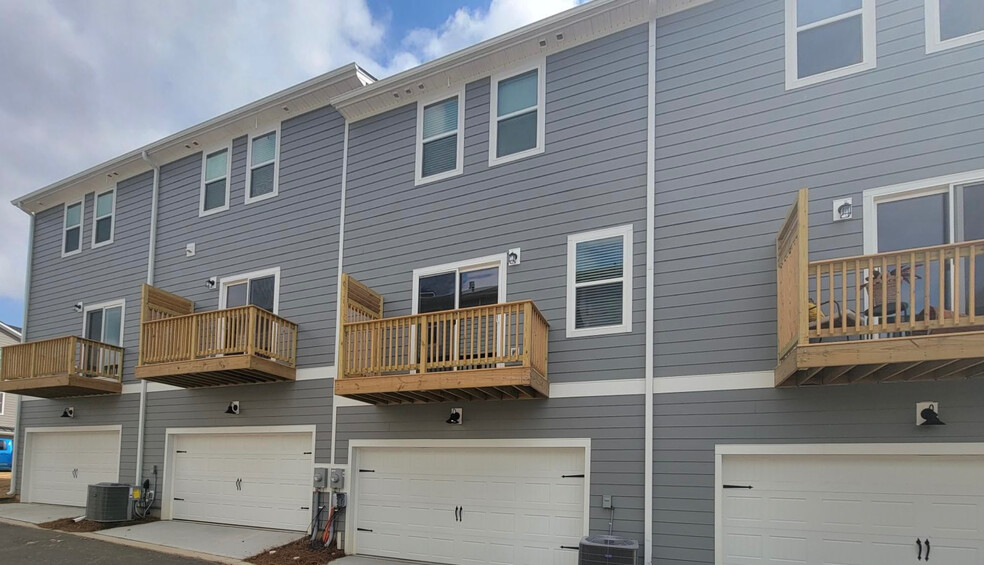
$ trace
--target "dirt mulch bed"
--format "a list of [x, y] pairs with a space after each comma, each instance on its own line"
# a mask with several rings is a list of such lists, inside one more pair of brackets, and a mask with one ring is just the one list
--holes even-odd
[[329, 562], [344, 556], [344, 552], [338, 549], [326, 549], [319, 543], [315, 549], [309, 548], [309, 538], [302, 539], [256, 555], [245, 560], [249, 563], [257, 565], [324, 565]]
[[11, 479], [11, 472], [0, 472], [0, 501], [9, 501], [15, 498], [12, 496], [8, 496], [7, 493], [10, 489]]
[[72, 518], [61, 519], [44, 523], [38, 524], [39, 527], [54, 530], [83, 533], [95, 532], [107, 529], [128, 526], [132, 526], [157, 521], [158, 519], [153, 517], [149, 517], [145, 519], [122, 522], [115, 522], [107, 523], [84, 520], [77, 522]]

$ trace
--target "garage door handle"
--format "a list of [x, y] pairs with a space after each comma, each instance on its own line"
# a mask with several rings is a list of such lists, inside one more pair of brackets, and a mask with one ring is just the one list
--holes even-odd
[[929, 560], [931, 547], [930, 546], [930, 541], [927, 537], [927, 539], [925, 542], [926, 552], [925, 557], [925, 561], [928, 562]]
[[563, 545], [559, 547], [562, 549], [574, 550], [578, 550], [581, 549], [577, 546], [565, 546]]
[[921, 541], [918, 537], [916, 541], [918, 549], [917, 560], [921, 560], [922, 558], [922, 543]]

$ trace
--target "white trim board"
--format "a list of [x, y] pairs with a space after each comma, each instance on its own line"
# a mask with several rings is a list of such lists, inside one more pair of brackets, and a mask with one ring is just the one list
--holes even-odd
[[[24, 445], [22, 451], [24, 455], [22, 474], [22, 483], [19, 491], [22, 497], [22, 502], [30, 502], [30, 480], [32, 475], [30, 467], [32, 460], [30, 449], [31, 445], [32, 434], [43, 433], [78, 433], [117, 432], [117, 450], [116, 454], [117, 468], [117, 475], [116, 482], [119, 482], [119, 465], [121, 457], [122, 429], [121, 423], [112, 425], [70, 426], [28, 427], [24, 429], [23, 437]], [[15, 444], [14, 451], [18, 449]]]
[[[584, 485], [583, 536], [589, 536], [591, 491], [591, 438], [554, 438], [518, 439], [480, 439], [442, 440], [428, 439], [384, 440], [350, 439], [348, 443], [348, 465], [350, 469], [358, 468], [357, 451], [363, 448], [474, 448], [484, 449], [507, 448], [584, 448]], [[355, 543], [354, 526], [357, 522], [357, 502], [354, 498], [357, 492], [358, 473], [349, 473], [350, 481], [346, 490], [349, 494], [348, 508], [351, 513], [351, 518], [345, 521], [345, 534], [343, 538], [346, 554], [357, 554]]]
[[919, 456], [938, 455], [984, 455], [984, 443], [854, 443], [832, 444], [772, 444], [750, 445], [745, 444], [715, 445], [714, 530], [714, 545], [715, 565], [723, 565], [723, 469], [725, 457], [735, 455], [791, 456], [812, 455], [886, 456], [899, 455], [915, 455]]
[[165, 447], [164, 452], [165, 458], [163, 470], [161, 501], [161, 520], [173, 520], [172, 500], [170, 496], [173, 491], [173, 467], [174, 463], [173, 450], [173, 436], [182, 435], [221, 435], [307, 433], [311, 433], [311, 453], [312, 475], [314, 466], [316, 446], [316, 425], [287, 425], [283, 426], [235, 426], [213, 427], [169, 428], [165, 429]]
[[664, 394], [694, 392], [709, 392], [714, 391], [774, 388], [774, 371], [756, 371], [749, 372], [659, 377], [654, 377], [654, 394]]
[[596, 380], [591, 381], [550, 383], [550, 398], [574, 398], [631, 395], [645, 395], [645, 379], [641, 378], [631, 379]]

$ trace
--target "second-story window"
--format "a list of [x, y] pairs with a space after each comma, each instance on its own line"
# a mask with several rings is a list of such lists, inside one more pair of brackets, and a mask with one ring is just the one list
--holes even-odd
[[75, 254], [81, 252], [81, 241], [83, 218], [83, 201], [70, 204], [66, 204], [64, 211], [64, 220], [63, 243], [62, 255], [66, 256]]
[[623, 226], [568, 236], [567, 311], [567, 337], [575, 337], [627, 332], [631, 331], [632, 295], [631, 279], [632, 271], [632, 225]]
[[979, 41], [984, 41], [984, 3], [980, 0], [926, 0], [926, 24], [927, 52], [930, 53]]
[[278, 192], [277, 168], [279, 152], [278, 131], [273, 131], [252, 137], [249, 141], [248, 153], [249, 169], [247, 177], [245, 202], [248, 204], [252, 202], [276, 196]]
[[461, 130], [464, 112], [463, 91], [456, 95], [431, 103], [418, 105], [418, 118], [417, 161], [415, 181], [419, 184], [453, 176], [462, 172], [463, 154], [463, 137]]
[[808, 85], [874, 68], [876, 55], [875, 20], [875, 0], [786, 0], [786, 89]]
[[542, 152], [544, 147], [544, 108], [545, 104], [544, 81], [544, 66], [542, 62], [531, 68], [528, 67], [518, 72], [496, 76], [492, 78], [489, 165], [495, 165]]
[[114, 242], [113, 241], [114, 233], [115, 189], [96, 195], [95, 200], [95, 208], [93, 224], [93, 236], [92, 247], [96, 247]]
[[200, 215], [203, 216], [229, 209], [229, 189], [230, 163], [228, 147], [203, 155], [203, 165], [200, 204]]

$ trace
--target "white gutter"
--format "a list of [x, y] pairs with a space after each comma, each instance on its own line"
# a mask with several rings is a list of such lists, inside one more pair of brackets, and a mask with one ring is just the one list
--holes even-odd
[[[23, 307], [22, 314], [21, 343], [26, 343], [28, 328], [28, 315], [32, 277], [35, 223], [35, 213], [29, 214], [28, 248], [27, 253]], [[21, 399], [20, 395], [15, 395], [17, 407], [14, 428], [15, 445], [12, 452], [10, 489], [7, 494], [12, 496], [17, 493], [18, 477], [18, 452], [20, 448], [21, 439], [19, 435], [21, 429], [22, 413]]]
[[[344, 314], [342, 307], [341, 285], [343, 270], [344, 232], [346, 198], [347, 180], [347, 167], [349, 140], [349, 121], [345, 120], [343, 139], [343, 154], [341, 186], [338, 260], [336, 289], [337, 295], [336, 299], [337, 303], [336, 309], [337, 318], [335, 348], [335, 364], [336, 368], [334, 385], [339, 377], [342, 370], [338, 363], [341, 337]], [[330, 462], [331, 466], [335, 464], [337, 416], [337, 404], [333, 389], [331, 423]]]
[[[153, 177], [152, 200], [150, 227], [147, 274], [147, 285], [154, 284], [158, 217], [160, 166], [150, 158], [149, 154], [144, 149], [141, 153], [141, 159], [153, 168]], [[148, 384], [147, 380], [141, 380], [138, 423], [138, 430], [135, 481], [135, 485], [141, 485], [143, 480], [144, 445], [146, 422], [146, 412], [148, 396]]]
[[645, 388], [644, 503], [644, 565], [651, 565], [653, 552], [653, 477], [654, 407], [653, 403], [654, 393], [654, 287], [655, 279], [654, 270], [655, 256], [654, 227], [655, 197], [655, 132], [656, 74], [655, 70], [656, 52], [656, 14], [653, 10], [649, 24], [649, 36], [647, 66], [648, 70], [647, 123], [647, 174], [646, 207], [646, 293]]

